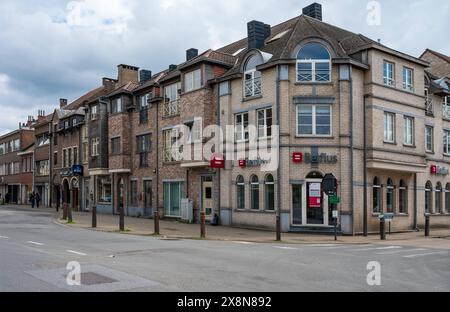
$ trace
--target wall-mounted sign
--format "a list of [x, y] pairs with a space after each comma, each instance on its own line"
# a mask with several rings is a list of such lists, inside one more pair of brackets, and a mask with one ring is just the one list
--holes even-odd
[[298, 152], [294, 152], [292, 158], [294, 163], [302, 163], [303, 161], [303, 153]]
[[430, 168], [430, 173], [434, 175], [449, 175], [450, 173], [450, 172], [449, 168], [441, 167], [436, 165], [432, 165]]
[[329, 155], [325, 153], [314, 155], [310, 153], [305, 153], [304, 156], [304, 161], [309, 164], [336, 164], [338, 161], [338, 156], [336, 155]]
[[82, 176], [83, 174], [83, 166], [81, 165], [73, 165], [72, 168], [72, 174], [76, 176]]
[[309, 186], [309, 207], [312, 208], [320, 208], [322, 207], [321, 202], [321, 197], [322, 199], [321, 192], [321, 183], [311, 183]]
[[221, 169], [225, 168], [225, 160], [223, 156], [221, 155], [213, 155], [210, 163], [210, 167], [213, 168], [217, 168]]
[[238, 161], [239, 167], [243, 168], [248, 167], [258, 167], [269, 164], [269, 161], [258, 158], [258, 159], [251, 160], [253, 159], [242, 159]]

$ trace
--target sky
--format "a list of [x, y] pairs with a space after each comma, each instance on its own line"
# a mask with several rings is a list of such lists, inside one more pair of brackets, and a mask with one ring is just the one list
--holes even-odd
[[[217, 48], [242, 38], [246, 37], [246, 22], [257, 19], [273, 26], [301, 14], [302, 8], [310, 4], [312, 0], [87, 0], [69, 1], [65, 0], [0, 0], [0, 135], [18, 128], [19, 122], [25, 122], [29, 115], [36, 116], [39, 109], [49, 114], [58, 106], [60, 97], [73, 101], [88, 91], [100, 86], [102, 77], [117, 78], [117, 64], [128, 64], [156, 72], [168, 68], [169, 64], [178, 64], [184, 61], [186, 49], [197, 48], [201, 52], [210, 48]], [[428, 47], [450, 56], [450, 42], [448, 34], [450, 27], [450, 0], [390, 0], [372, 1], [350, 0], [321, 0], [324, 21], [351, 31], [363, 34], [390, 47], [417, 57]]]

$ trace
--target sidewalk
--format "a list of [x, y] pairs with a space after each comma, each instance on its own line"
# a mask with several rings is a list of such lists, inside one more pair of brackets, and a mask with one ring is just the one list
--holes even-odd
[[[368, 237], [358, 236], [339, 236], [337, 242], [334, 241], [334, 236], [314, 235], [291, 233], [282, 233], [282, 243], [293, 244], [381, 244], [410, 245], [429, 248], [439, 248], [450, 249], [450, 229], [433, 230], [430, 238], [425, 238], [423, 232], [416, 232], [393, 234], [389, 236], [387, 241], [381, 242], [378, 235], [372, 235]], [[263, 243], [275, 243], [275, 232], [227, 227], [221, 226], [212, 226], [206, 225], [206, 232], [207, 239], [212, 240]], [[71, 227], [87, 229], [106, 232], [119, 232], [119, 216], [97, 214], [97, 229], [91, 229], [91, 213], [73, 212], [73, 219], [74, 223], [69, 225]], [[200, 226], [197, 224], [187, 224], [176, 221], [160, 220], [160, 237], [168, 239], [199, 239], [200, 235]], [[150, 236], [154, 234], [154, 220], [125, 217], [125, 234], [140, 235], [146, 235]], [[57, 218], [57, 223], [66, 224], [68, 223], [62, 219], [62, 211], [60, 211]]]

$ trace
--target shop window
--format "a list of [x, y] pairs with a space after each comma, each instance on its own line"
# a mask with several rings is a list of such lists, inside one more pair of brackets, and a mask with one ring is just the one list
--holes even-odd
[[251, 209], [254, 210], [258, 210], [260, 209], [259, 200], [259, 181], [257, 176], [252, 176], [250, 180], [251, 192]]
[[98, 201], [102, 203], [111, 203], [112, 199], [111, 184], [111, 180], [108, 176], [104, 178], [98, 178], [98, 184], [97, 182], [98, 192]]
[[373, 182], [373, 212], [374, 214], [378, 214], [382, 212], [381, 192], [381, 185], [380, 180], [376, 177]]
[[392, 179], [389, 178], [387, 182], [387, 188], [386, 186], [387, 192], [386, 196], [387, 212], [390, 213], [394, 213], [395, 207], [395, 188]]
[[399, 212], [402, 214], [408, 214], [408, 189], [406, 183], [403, 181], [405, 180], [401, 180], [399, 186]]
[[130, 181], [130, 205], [134, 207], [137, 207], [138, 205], [138, 181], [134, 180]]
[[269, 174], [269, 175], [266, 176], [265, 185], [265, 210], [272, 211], [276, 210], [275, 209], [275, 184], [273, 176]]
[[242, 176], [238, 176], [236, 182], [236, 191], [237, 205], [237, 209], [241, 209], [241, 210], [245, 209], [245, 184], [244, 179]]
[[425, 212], [428, 213], [432, 213], [432, 195], [433, 187], [431, 182], [429, 180], [426, 184], [425, 189]]
[[442, 211], [442, 185], [439, 181], [436, 186], [435, 195], [435, 206], [434, 213], [437, 214], [441, 213]]
[[165, 216], [170, 217], [181, 217], [181, 206], [182, 190], [183, 184], [179, 182], [174, 183], [164, 183], [164, 206]]

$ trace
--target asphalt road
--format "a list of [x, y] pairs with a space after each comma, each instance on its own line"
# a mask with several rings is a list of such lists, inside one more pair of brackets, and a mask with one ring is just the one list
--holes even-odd
[[[34, 211], [19, 210], [9, 207], [0, 207], [0, 291], [33, 291], [190, 291], [215, 292], [230, 291], [234, 292], [261, 291], [450, 291], [450, 251], [402, 246], [380, 245], [302, 245], [258, 244], [243, 242], [226, 242], [186, 240], [166, 240], [158, 238], [105, 233], [67, 227], [53, 223], [53, 214]], [[69, 286], [66, 281], [68, 262], [79, 261], [81, 272], [81, 286]], [[370, 272], [367, 268], [368, 262], [377, 261], [381, 266], [381, 286], [368, 286], [367, 276]]]

